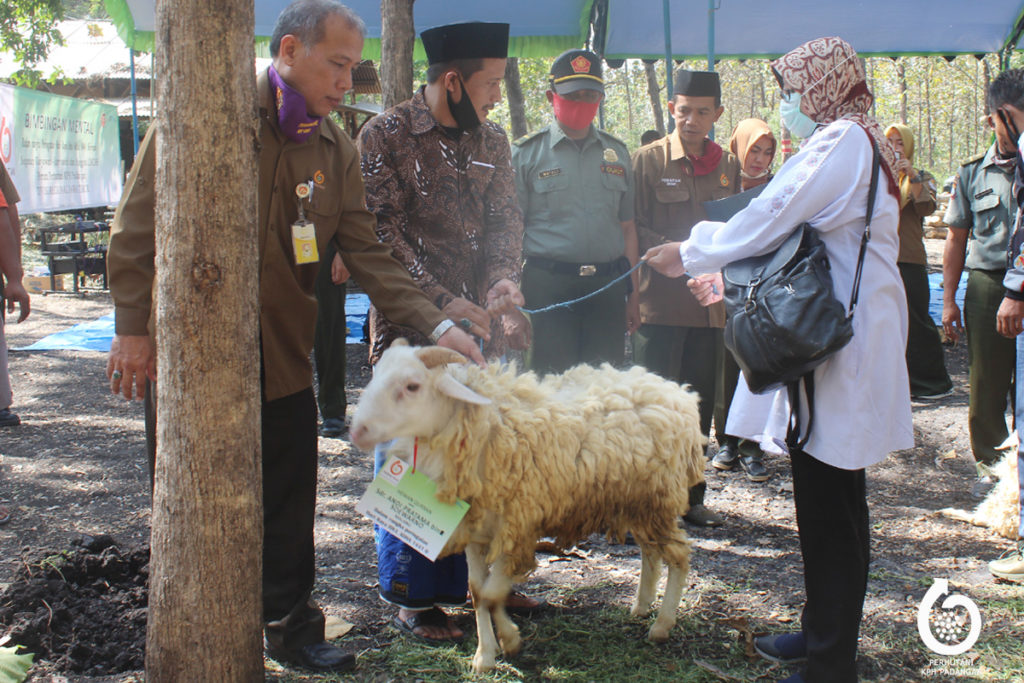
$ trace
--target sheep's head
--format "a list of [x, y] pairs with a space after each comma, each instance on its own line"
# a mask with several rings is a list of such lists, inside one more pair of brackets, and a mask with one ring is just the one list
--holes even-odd
[[356, 446], [368, 451], [377, 443], [400, 437], [431, 437], [442, 429], [454, 413], [456, 401], [487, 405], [491, 400], [477, 394], [459, 382], [446, 371], [449, 364], [466, 362], [465, 357], [455, 351], [441, 347], [412, 347], [404, 340], [400, 339], [384, 352], [374, 368], [373, 377], [364, 390], [353, 419], [350, 434]]

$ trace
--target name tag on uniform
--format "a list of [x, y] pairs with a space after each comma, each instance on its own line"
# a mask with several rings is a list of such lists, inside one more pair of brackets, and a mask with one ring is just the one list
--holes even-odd
[[318, 262], [319, 258], [316, 237], [315, 227], [313, 223], [304, 220], [300, 220], [292, 225], [292, 235], [293, 247], [295, 258], [295, 263], [299, 265]]
[[679, 178], [663, 177], [661, 180], [662, 184], [668, 187], [674, 187], [678, 185], [682, 180]]

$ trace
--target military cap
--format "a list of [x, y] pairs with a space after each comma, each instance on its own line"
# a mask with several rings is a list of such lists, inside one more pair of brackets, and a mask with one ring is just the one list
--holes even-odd
[[675, 73], [673, 83], [673, 93], [679, 95], [701, 97], [713, 97], [720, 102], [721, 96], [720, 78], [717, 72], [703, 71], [692, 71], [679, 68]]
[[586, 89], [604, 92], [604, 83], [602, 75], [602, 67], [600, 58], [592, 52], [580, 49], [572, 49], [564, 52], [555, 59], [550, 70], [550, 80], [551, 86], [555, 93], [562, 95]]
[[425, 30], [419, 34], [430, 65], [449, 62], [461, 59], [496, 58], [503, 59], [507, 58], [509, 37], [509, 23], [472, 22], [466, 22], [433, 27]]

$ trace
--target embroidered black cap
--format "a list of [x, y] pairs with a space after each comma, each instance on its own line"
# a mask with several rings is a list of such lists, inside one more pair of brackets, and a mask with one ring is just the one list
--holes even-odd
[[504, 59], [508, 56], [509, 23], [465, 22], [434, 27], [424, 30], [420, 35], [429, 64], [445, 63], [460, 59], [497, 58]]
[[552, 89], [559, 95], [563, 95], [573, 92], [586, 89], [604, 92], [601, 60], [595, 53], [580, 49], [572, 49], [564, 52], [555, 59], [550, 70], [550, 81]]

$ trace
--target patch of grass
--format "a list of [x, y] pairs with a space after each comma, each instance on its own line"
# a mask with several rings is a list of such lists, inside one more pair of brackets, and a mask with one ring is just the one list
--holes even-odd
[[[609, 683], [634, 680], [656, 683], [710, 683], [714, 681], [776, 681], [793, 673], [790, 668], [747, 657], [734, 620], [723, 619], [731, 611], [722, 597], [739, 594], [737, 587], [717, 579], [703, 580], [699, 590], [687, 590], [668, 644], [650, 644], [645, 637], [657, 614], [641, 619], [632, 619], [624, 602], [606, 603], [611, 583], [579, 587], [559, 586], [546, 595], [553, 607], [532, 618], [514, 617], [524, 642], [521, 653], [512, 657], [499, 656], [497, 670], [481, 675], [474, 674], [470, 665], [477, 644], [472, 610], [452, 611], [469, 635], [461, 645], [430, 646], [388, 630], [381, 634], [381, 647], [360, 652], [357, 671], [345, 675], [327, 676], [305, 675], [297, 671], [268, 668], [268, 679], [288, 683], [303, 681], [343, 681], [448, 683], [458, 681], [509, 683], [516, 681], [546, 681], [562, 683]], [[988, 583], [970, 590], [985, 619], [980, 641], [968, 654], [970, 676], [943, 673], [943, 667], [956, 669], [957, 663], [930, 652], [923, 644], [910, 614], [881, 614], [868, 618], [861, 628], [860, 673], [863, 683], [988, 681], [994, 683], [1024, 683], [1024, 587]], [[762, 631], [764, 617], [742, 610], [754, 632]], [[910, 577], [888, 575], [888, 579], [915, 580]]]

